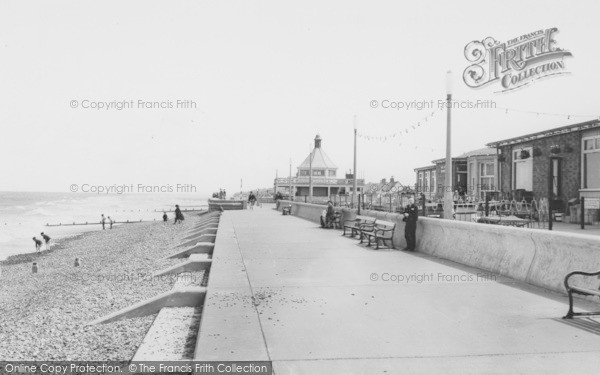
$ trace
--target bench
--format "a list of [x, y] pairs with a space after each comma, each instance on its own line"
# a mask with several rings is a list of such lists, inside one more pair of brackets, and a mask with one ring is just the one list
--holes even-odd
[[374, 224], [366, 224], [361, 227], [360, 232], [360, 243], [363, 243], [364, 238], [368, 238], [368, 246], [371, 246], [371, 239], [374, 239], [376, 245], [376, 249], [378, 250], [380, 241], [384, 246], [386, 241], [391, 241], [391, 247], [389, 248], [394, 248], [393, 240], [393, 236], [396, 224], [392, 222], [380, 220], [376, 220]]
[[563, 319], [571, 319], [575, 316], [583, 316], [600, 315], [600, 311], [590, 312], [581, 312], [575, 313], [573, 310], [573, 294], [576, 294], [586, 296], [596, 296], [600, 297], [600, 289], [591, 289], [584, 287], [569, 284], [569, 280], [572, 276], [579, 275], [589, 277], [595, 276], [600, 278], [600, 271], [592, 273], [579, 271], [575, 271], [570, 273], [565, 277], [564, 284], [568, 294], [569, 302], [569, 310], [566, 316], [563, 317]]
[[291, 215], [292, 206], [291, 205], [287, 205], [289, 206], [283, 207], [282, 212], [283, 215]]
[[370, 217], [366, 216], [358, 215], [355, 219], [351, 220], [345, 220], [343, 224], [343, 237], [346, 233], [346, 229], [351, 229], [351, 238], [358, 234], [360, 229], [362, 225], [368, 224], [372, 224], [375, 222], [375, 218]]

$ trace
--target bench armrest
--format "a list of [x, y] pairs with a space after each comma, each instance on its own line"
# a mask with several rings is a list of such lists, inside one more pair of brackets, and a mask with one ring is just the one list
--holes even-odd
[[353, 219], [351, 220], [344, 220], [344, 225], [346, 225], [346, 223], [354, 223], [355, 225], [361, 221], [358, 219]]
[[591, 273], [589, 272], [578, 271], [574, 271], [568, 274], [567, 274], [564, 280], [564, 284], [567, 291], [571, 290], [570, 289], [569, 282], [569, 278], [576, 275], [587, 276], [598, 276], [600, 275], [600, 271]]
[[359, 225], [359, 229], [364, 230], [370, 230], [370, 231], [375, 229], [375, 223], [362, 223]]

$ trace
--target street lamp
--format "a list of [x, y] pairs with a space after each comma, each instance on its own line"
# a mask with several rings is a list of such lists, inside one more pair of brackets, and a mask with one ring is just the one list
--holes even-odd
[[453, 192], [452, 169], [451, 144], [451, 113], [452, 91], [452, 74], [449, 70], [446, 75], [447, 113], [446, 155], [445, 169], [444, 196], [444, 219], [453, 219]]
[[[357, 154], [357, 118], [355, 114], [354, 116], [354, 150], [353, 173], [353, 191], [351, 207], [354, 208], [354, 201], [358, 199], [357, 192]], [[360, 212], [360, 207], [359, 209], [359, 214]]]

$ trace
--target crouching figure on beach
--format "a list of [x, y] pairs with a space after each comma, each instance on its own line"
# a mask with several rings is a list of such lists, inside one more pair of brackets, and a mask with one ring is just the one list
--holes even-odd
[[33, 237], [33, 240], [35, 243], [36, 252], [40, 252], [42, 244], [42, 241], [38, 239], [35, 237]]

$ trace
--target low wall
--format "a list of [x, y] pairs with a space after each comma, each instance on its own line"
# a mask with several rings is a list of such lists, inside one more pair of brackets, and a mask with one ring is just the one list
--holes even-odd
[[[417, 251], [486, 270], [558, 292], [565, 292], [563, 283], [565, 275], [575, 270], [594, 272], [600, 270], [600, 237], [591, 235], [567, 233], [536, 229], [521, 228], [428, 218], [419, 218], [417, 229]], [[406, 244], [404, 237], [404, 223], [400, 214], [362, 210], [360, 214], [397, 223], [396, 229], [393, 235], [395, 248], [403, 248]], [[292, 214], [318, 223], [323, 206], [285, 201], [281, 201], [279, 208], [292, 204]], [[599, 282], [598, 278], [587, 278], [577, 284], [598, 290]], [[342, 220], [354, 219], [357, 210], [342, 208]]]
[[209, 199], [208, 202], [209, 207], [209, 211], [213, 212], [214, 211], [220, 211], [221, 209], [226, 210], [239, 210], [246, 209], [246, 201], [240, 200], [229, 200], [213, 199]]

